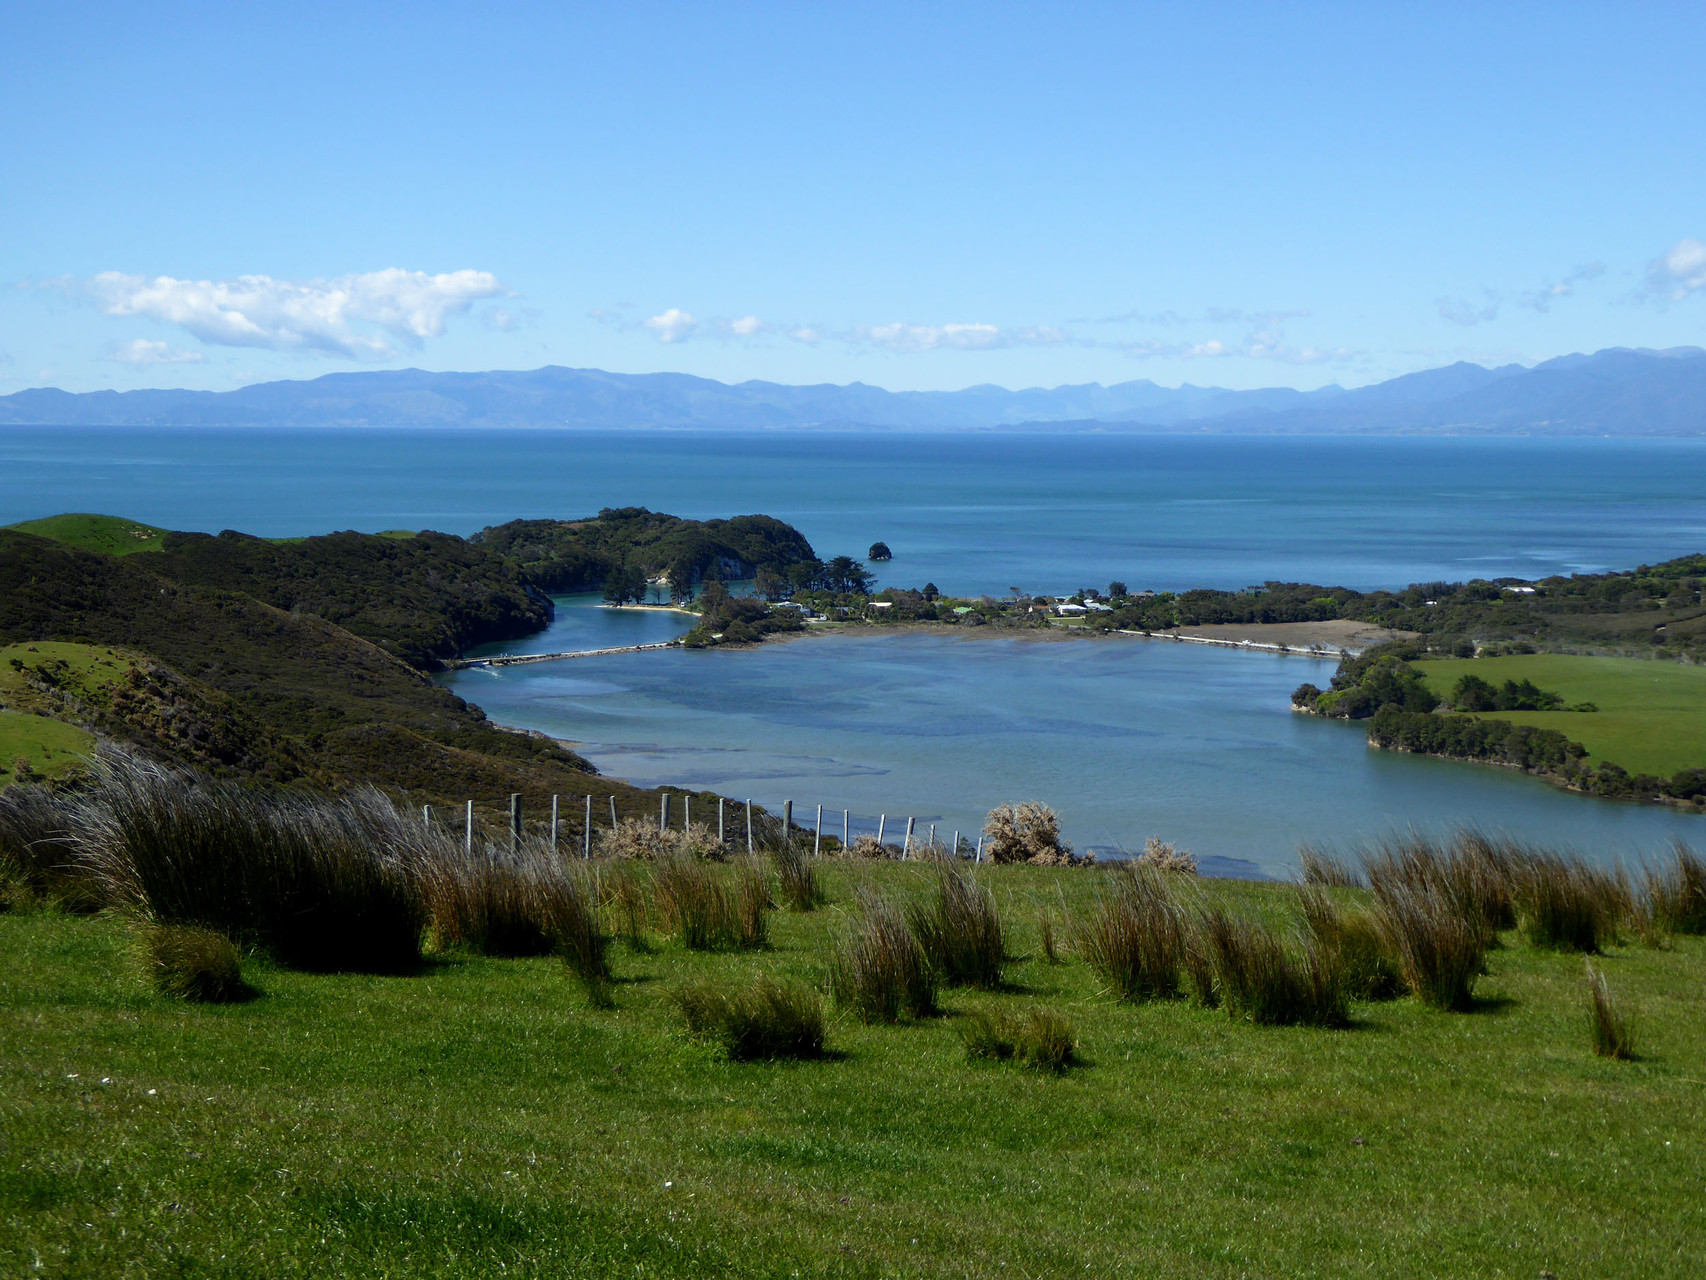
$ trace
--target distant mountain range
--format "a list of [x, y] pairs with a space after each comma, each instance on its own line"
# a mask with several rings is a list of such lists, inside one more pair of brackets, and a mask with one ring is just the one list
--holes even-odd
[[1286, 388], [1239, 391], [1191, 386], [1165, 388], [1147, 380], [1018, 390], [982, 385], [951, 392], [892, 392], [864, 384], [796, 386], [754, 381], [732, 385], [682, 374], [624, 374], [551, 366], [526, 372], [436, 373], [413, 370], [338, 373], [307, 381], [271, 381], [228, 392], [153, 390], [77, 393], [35, 388], [0, 398], [0, 424], [152, 426], [345, 426], [785, 429], [848, 428], [901, 429], [1187, 431], [1224, 433], [1695, 436], [1706, 434], [1706, 349], [1682, 348], [1661, 351], [1618, 348], [1554, 359], [1529, 369], [1513, 364], [1494, 369], [1463, 362], [1348, 391], [1335, 385], [1308, 393]]

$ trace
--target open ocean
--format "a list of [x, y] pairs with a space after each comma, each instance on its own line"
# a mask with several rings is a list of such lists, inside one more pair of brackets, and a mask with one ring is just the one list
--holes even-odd
[[[881, 580], [957, 592], [1060, 591], [1121, 579], [1135, 588], [1234, 587], [1280, 578], [1370, 588], [1433, 580], [1601, 571], [1706, 550], [1706, 441], [1092, 435], [8, 428], [0, 428], [0, 524], [71, 510], [115, 513], [171, 528], [295, 535], [342, 529], [434, 528], [463, 534], [516, 517], [570, 517], [628, 504], [699, 518], [762, 511], [798, 525], [825, 559], [886, 541], [895, 553]], [[1140, 641], [1049, 643], [923, 635], [823, 638], [733, 653], [643, 653], [454, 676], [457, 689], [501, 720], [578, 740], [601, 769], [642, 782], [672, 782], [870, 818], [886, 811], [968, 831], [994, 802], [1036, 796], [1062, 811], [1069, 836], [1082, 846], [1136, 848], [1153, 832], [1248, 874], [1283, 872], [1301, 838], [1345, 842], [1400, 828], [1476, 824], [1609, 857], [1655, 853], [1678, 835], [1706, 844], [1706, 821], [1656, 808], [1587, 800], [1496, 769], [1368, 751], [1360, 728], [1297, 718], [1286, 709], [1289, 690], [1332, 669], [1317, 660]], [[624, 616], [565, 600], [557, 626], [535, 646], [590, 648], [668, 633], [680, 625], [669, 615]]]

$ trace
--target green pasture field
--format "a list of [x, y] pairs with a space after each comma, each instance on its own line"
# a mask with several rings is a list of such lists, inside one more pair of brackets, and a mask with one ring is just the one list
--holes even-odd
[[1424, 660], [1414, 664], [1443, 699], [1463, 675], [1473, 673], [1498, 686], [1506, 680], [1531, 680], [1542, 689], [1560, 693], [1568, 704], [1593, 702], [1598, 712], [1538, 711], [1488, 712], [1487, 717], [1554, 729], [1587, 747], [1593, 762], [1612, 761], [1632, 773], [1646, 773], [1668, 778], [1681, 769], [1706, 767], [1706, 667], [1653, 660], [1556, 654], [1535, 654], [1487, 658]]
[[82, 762], [94, 745], [94, 735], [73, 725], [34, 712], [46, 708], [40, 695], [28, 687], [21, 672], [10, 665], [14, 659], [32, 667], [64, 661], [64, 678], [70, 687], [81, 690], [102, 687], [119, 678], [134, 660], [104, 647], [58, 642], [37, 642], [0, 647], [0, 787], [15, 780], [14, 765], [19, 758], [27, 759], [34, 773], [49, 778], [63, 775]]
[[50, 539], [78, 549], [119, 556], [161, 549], [165, 530], [120, 517], [83, 513], [70, 513], [9, 525], [10, 529]]
[[[1589, 1051], [1582, 958], [1530, 950], [1510, 935], [1490, 956], [1474, 1013], [1439, 1013], [1410, 1000], [1356, 1005], [1351, 1029], [1259, 1028], [1186, 1003], [1117, 1004], [1082, 963], [1046, 964], [1038, 954], [1038, 912], [1085, 909], [1098, 872], [980, 868], [1005, 913], [1017, 962], [1002, 993], [946, 992], [947, 1017], [872, 1028], [835, 1016], [826, 1061], [732, 1064], [685, 1035], [669, 994], [688, 978], [770, 975], [816, 985], [859, 888], [920, 893], [932, 873], [916, 864], [824, 865], [831, 906], [812, 914], [775, 913], [767, 951], [705, 956], [660, 937], [642, 954], [616, 946], [616, 1009], [594, 1012], [559, 961], [440, 956], [413, 976], [307, 975], [252, 961], [247, 973], [264, 994], [245, 1006], [198, 1007], [155, 995], [141, 982], [124, 920], [43, 912], [0, 916], [0, 1265], [7, 1274], [47, 1276], [1069, 1277], [1700, 1275], [1706, 1268], [1706, 941], [1683, 937], [1668, 951], [1618, 947], [1597, 962], [1639, 1025], [1637, 1061], [1598, 1060]], [[1061, 1075], [967, 1060], [955, 1030], [966, 1011], [1043, 1005], [1075, 1022], [1084, 1063]], [[1204, 890], [1252, 913], [1291, 914], [1284, 886], [1204, 881]]]
[[15, 780], [17, 760], [27, 760], [32, 774], [47, 778], [59, 777], [83, 762], [93, 745], [93, 736], [80, 728], [42, 716], [0, 708], [0, 788]]

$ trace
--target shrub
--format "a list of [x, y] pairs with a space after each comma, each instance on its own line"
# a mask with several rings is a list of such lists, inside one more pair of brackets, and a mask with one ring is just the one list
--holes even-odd
[[1318, 944], [1332, 954], [1342, 975], [1346, 991], [1352, 998], [1378, 1000], [1393, 998], [1404, 993], [1404, 984], [1398, 963], [1378, 922], [1364, 910], [1340, 911], [1322, 886], [1306, 884], [1298, 888], [1299, 906], [1307, 926]]
[[1342, 971], [1333, 952], [1312, 941], [1294, 955], [1269, 928], [1251, 919], [1231, 916], [1215, 906], [1203, 912], [1199, 926], [1204, 944], [1213, 961], [1217, 988], [1228, 1015], [1262, 1025], [1300, 1024], [1333, 1027], [1348, 1023], [1348, 1007]]
[[1021, 863], [1056, 866], [1078, 865], [1094, 859], [1075, 856], [1059, 835], [1059, 816], [1049, 807], [1039, 802], [1027, 801], [1016, 805], [1004, 803], [988, 813], [983, 831], [986, 838], [985, 851], [990, 860], [998, 864]]
[[1357, 871], [1341, 860], [1316, 846], [1305, 844], [1299, 848], [1299, 859], [1305, 884], [1334, 888], [1363, 888], [1363, 878]]
[[901, 911], [889, 902], [868, 898], [858, 920], [838, 946], [830, 962], [830, 990], [837, 1004], [865, 1022], [896, 1022], [902, 1014], [919, 1019], [937, 1014], [937, 979]]
[[1599, 1056], [1625, 1060], [1633, 1058], [1635, 1042], [1632, 1020], [1619, 1007], [1601, 973], [1588, 962], [1586, 971], [1589, 993], [1589, 1031], [1594, 1053]]
[[791, 842], [786, 841], [776, 847], [773, 855], [782, 899], [793, 911], [810, 912], [823, 903], [825, 896], [809, 856]]
[[1138, 865], [1158, 870], [1193, 875], [1198, 873], [1197, 861], [1194, 855], [1186, 851], [1178, 850], [1175, 845], [1161, 841], [1159, 837], [1152, 835], [1147, 839], [1143, 853], [1135, 860]]
[[1473, 1007], [1473, 983], [1484, 968], [1484, 937], [1480, 922], [1469, 919], [1439, 892], [1430, 889], [1414, 890], [1399, 886], [1387, 886], [1377, 897], [1377, 919], [1390, 947], [1396, 956], [1406, 985], [1423, 1002], [1439, 1008], [1462, 1011]]
[[836, 855], [841, 857], [873, 859], [899, 858], [901, 851], [898, 847], [878, 842], [876, 837], [869, 834], [862, 834], [854, 838], [851, 845], [843, 846]]
[[908, 921], [928, 961], [943, 983], [993, 989], [1000, 985], [1002, 968], [1007, 959], [1002, 924], [992, 896], [966, 873], [945, 862], [938, 864], [935, 893], [926, 901], [909, 906]]
[[163, 994], [184, 1000], [213, 1003], [234, 1003], [252, 999], [257, 993], [242, 978], [240, 952], [228, 937], [216, 931], [191, 926], [148, 923], [142, 926], [139, 942], [144, 965], [154, 987]]
[[19, 906], [37, 898], [48, 900], [67, 910], [84, 913], [96, 911], [107, 905], [104, 891], [77, 854], [73, 832], [78, 823], [78, 802], [45, 786], [20, 783], [0, 790], [0, 864], [10, 885], [8, 897]]
[[651, 820], [626, 818], [599, 832], [597, 852], [603, 858], [653, 861], [673, 854], [717, 861], [726, 855], [726, 848], [717, 838], [714, 830], [706, 825], [695, 823], [685, 831], [677, 829], [664, 830]]
[[700, 983], [679, 990], [674, 997], [692, 1034], [720, 1043], [730, 1060], [741, 1061], [820, 1057], [823, 1053], [825, 1033], [821, 1000], [816, 993], [799, 986], [779, 984], [763, 976], [745, 990], [733, 990], [710, 983]]
[[972, 1012], [962, 1021], [959, 1032], [969, 1060], [1008, 1061], [1056, 1072], [1062, 1071], [1076, 1063], [1078, 1045], [1073, 1025], [1067, 1018], [1051, 1010], [1033, 1009], [1022, 1017], [1004, 1013]]
[[400, 971], [417, 964], [428, 914], [425, 878], [433, 836], [372, 788], [334, 799], [309, 797], [232, 784], [110, 753], [97, 759], [86, 822], [77, 834], [79, 853], [109, 902], [142, 910], [160, 923], [201, 925], [270, 948], [285, 965], [312, 970]]
[[1119, 998], [1132, 1001], [1176, 997], [1179, 993], [1179, 972], [1186, 948], [1182, 915], [1168, 887], [1155, 872], [1124, 867], [1109, 873], [1091, 912], [1074, 927], [1074, 949]]
[[1556, 857], [1536, 854], [1525, 859], [1513, 878], [1519, 930], [1529, 944], [1539, 948], [1595, 954], [1615, 935], [1617, 921], [1624, 913], [1624, 896], [1619, 885], [1609, 877], [1575, 863], [1568, 863]]

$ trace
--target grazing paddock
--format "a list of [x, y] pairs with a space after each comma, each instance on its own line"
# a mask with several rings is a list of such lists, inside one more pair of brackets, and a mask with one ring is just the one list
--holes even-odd
[[[196, 1003], [156, 992], [137, 960], [136, 925], [120, 914], [76, 915], [37, 905], [0, 915], [0, 1096], [5, 1103], [0, 1181], [0, 1264], [9, 1274], [351, 1276], [1173, 1276], [1443, 1274], [1691, 1276], [1706, 1268], [1706, 1099], [1705, 938], [1682, 931], [1657, 948], [1609, 937], [1591, 962], [1639, 1033], [1633, 1061], [1596, 1054], [1582, 957], [1500, 930], [1463, 1013], [1405, 998], [1348, 1001], [1348, 1027], [1258, 1025], [1248, 1016], [1191, 998], [1191, 931], [1215, 907], [1281, 947], [1293, 966], [1325, 954], [1292, 887], [1180, 878], [1176, 911], [1093, 868], [986, 866], [969, 872], [1000, 916], [1005, 959], [994, 989], [941, 984], [934, 1008], [894, 1023], [824, 999], [821, 1057], [805, 992], [827, 994], [832, 960], [882, 902], [892, 929], [941, 905], [937, 866], [827, 859], [813, 867], [828, 901], [819, 911], [769, 910], [762, 946], [694, 950], [658, 908], [651, 866], [602, 865], [609, 1009], [557, 954], [505, 958], [462, 946], [434, 952], [406, 974], [304, 972], [250, 950], [242, 975], [260, 994], [243, 1004]], [[1179, 980], [1136, 982], [1132, 999], [1076, 952], [1090, 942], [1109, 954], [1153, 918], [1178, 956]], [[1378, 919], [1380, 905], [1368, 890], [1323, 889], [1344, 919]], [[1015, 1069], [1003, 1057], [1057, 1065], [1070, 1050], [1070, 1071]], [[1058, 964], [1043, 954], [1040, 919], [1052, 920]], [[751, 867], [712, 867], [734, 893]]]

